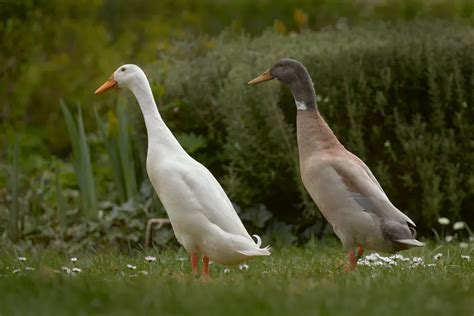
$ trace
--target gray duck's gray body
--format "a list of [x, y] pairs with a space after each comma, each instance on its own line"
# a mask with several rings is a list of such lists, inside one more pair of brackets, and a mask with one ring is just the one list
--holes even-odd
[[292, 92], [297, 108], [297, 137], [301, 177], [304, 185], [323, 215], [332, 226], [335, 233], [341, 241], [346, 250], [353, 250], [356, 246], [372, 250], [391, 253], [409, 248], [413, 246], [424, 246], [416, 238], [415, 223], [392, 204], [372, 172], [363, 161], [349, 151], [341, 144], [319, 112], [316, 103], [316, 95], [312, 81], [305, 67], [298, 61], [286, 58], [276, 63], [262, 75], [249, 82], [250, 85], [275, 78], [286, 84]]

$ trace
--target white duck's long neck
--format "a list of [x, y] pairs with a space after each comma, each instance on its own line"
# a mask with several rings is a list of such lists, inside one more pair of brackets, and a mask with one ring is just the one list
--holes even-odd
[[154, 157], [159, 158], [160, 156], [172, 154], [183, 154], [187, 155], [186, 153], [172, 133], [166, 125], [158, 111], [156, 104], [154, 100], [151, 88], [148, 81], [145, 76], [145, 78], [136, 81], [135, 84], [130, 87], [130, 89], [135, 96], [138, 102], [144, 117], [148, 138], [148, 156], [152, 155]]

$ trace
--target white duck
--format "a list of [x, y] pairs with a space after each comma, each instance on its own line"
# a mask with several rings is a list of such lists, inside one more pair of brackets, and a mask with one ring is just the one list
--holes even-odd
[[106, 82], [96, 90], [95, 95], [114, 87], [128, 88], [135, 95], [144, 117], [148, 136], [148, 146], [146, 166], [149, 178], [167, 212], [176, 237], [191, 257], [193, 275], [198, 273], [198, 254], [203, 254], [203, 275], [209, 276], [208, 264], [210, 260], [226, 265], [237, 264], [259, 256], [270, 256], [269, 247], [261, 248], [261, 240], [256, 234], [257, 244], [251, 237], [238, 216], [224, 190], [208, 169], [188, 155], [168, 128], [161, 117], [156, 106], [149, 83], [145, 74], [137, 65], [127, 64], [118, 68]]
[[276, 78], [287, 85], [292, 92], [297, 108], [297, 137], [302, 181], [311, 196], [324, 216], [332, 226], [334, 231], [348, 252], [349, 261], [348, 270], [355, 270], [357, 260], [354, 247], [358, 246], [357, 257], [362, 256], [364, 248], [377, 251], [388, 252], [394, 252], [414, 246], [424, 246], [416, 238], [415, 223], [392, 204], [371, 171], [362, 160], [344, 148], [318, 111], [316, 104], [316, 95], [311, 78], [303, 64], [293, 59], [284, 58], [279, 61], [261, 75], [249, 82], [250, 85]]

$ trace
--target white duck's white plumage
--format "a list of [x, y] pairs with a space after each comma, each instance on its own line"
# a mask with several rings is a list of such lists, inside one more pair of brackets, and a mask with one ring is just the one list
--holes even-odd
[[[166, 125], [158, 112], [147, 77], [137, 65], [123, 65], [116, 70], [109, 81], [113, 81], [105, 89], [116, 84], [120, 87], [128, 88], [135, 95], [144, 117], [148, 136], [148, 146], [146, 168], [151, 182], [167, 212], [176, 237], [189, 254], [200, 253], [218, 263], [229, 265], [241, 263], [255, 257], [270, 255], [269, 246], [261, 248], [261, 239], [257, 236], [257, 244], [248, 233], [234, 209], [232, 204], [221, 186], [208, 169], [188, 155]], [[96, 93], [102, 92], [100, 87]]]

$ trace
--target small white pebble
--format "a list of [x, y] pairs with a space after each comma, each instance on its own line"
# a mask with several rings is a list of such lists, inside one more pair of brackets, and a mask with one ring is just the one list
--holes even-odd
[[461, 255], [461, 258], [467, 261], [471, 261], [469, 260], [471, 259], [469, 255]]
[[135, 270], [136, 268], [136, 266], [129, 264], [125, 265], [128, 266], [126, 267], [132, 270]]
[[434, 259], [436, 260], [440, 260], [443, 256], [443, 254], [442, 253], [438, 253], [434, 255]]
[[442, 225], [448, 225], [450, 224], [450, 220], [448, 218], [444, 217], [440, 217], [439, 219], [438, 217], [438, 223]]
[[240, 264], [239, 267], [240, 270], [245, 270], [249, 269], [249, 265], [244, 263], [245, 264]]
[[468, 243], [464, 242], [460, 242], [459, 244], [460, 248], [467, 248], [468, 247]]
[[224, 273], [226, 274], [230, 273], [230, 268], [224, 268]]
[[447, 242], [451, 242], [452, 241], [454, 237], [450, 235], [448, 235], [445, 237], [445, 241]]
[[70, 261], [74, 263], [77, 262], [78, 258], [77, 260], [77, 257], [74, 257], [70, 258]]
[[27, 260], [27, 258], [25, 257], [19, 257], [17, 258], [19, 261], [23, 261], [23, 262]]
[[75, 267], [71, 270], [72, 272], [73, 273], [80, 273], [82, 270], [79, 268]]
[[18, 274], [17, 273], [21, 272], [21, 269], [15, 269], [11, 272], [14, 274]]
[[154, 262], [156, 261], [156, 257], [152, 256], [146, 256], [145, 259], [147, 262]]
[[27, 266], [26, 268], [25, 266], [25, 270], [32, 271], [36, 270], [35, 269], [35, 268]]

